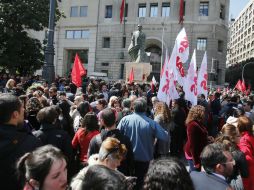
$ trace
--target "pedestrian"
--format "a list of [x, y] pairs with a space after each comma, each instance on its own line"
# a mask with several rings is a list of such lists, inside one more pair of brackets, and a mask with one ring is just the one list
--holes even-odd
[[146, 116], [145, 113], [147, 110], [147, 101], [142, 98], [138, 98], [133, 102], [134, 113], [130, 115], [123, 117], [117, 127], [121, 132], [123, 134], [127, 136], [130, 140], [132, 144], [134, 155], [134, 160], [135, 174], [133, 175], [137, 177], [137, 184], [135, 189], [142, 189], [144, 177], [147, 172], [149, 165], [150, 161], [153, 160], [155, 138], [166, 141], [168, 141], [168, 134], [158, 123], [151, 119]]
[[22, 104], [20, 100], [16, 96], [9, 94], [0, 94], [0, 137], [1, 135], [0, 142], [0, 177], [1, 181], [0, 185], [0, 189], [5, 189], [12, 190], [21, 189], [20, 183], [17, 180], [15, 173], [15, 164], [18, 158], [22, 156], [26, 153], [32, 151], [36, 148], [42, 145], [40, 141], [35, 137], [31, 135], [26, 132], [22, 132], [18, 129], [23, 127], [24, 121], [24, 109]]

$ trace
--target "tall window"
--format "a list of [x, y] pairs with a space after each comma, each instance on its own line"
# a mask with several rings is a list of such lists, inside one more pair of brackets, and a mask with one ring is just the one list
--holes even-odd
[[124, 17], [128, 17], [128, 4], [126, 2], [125, 7]]
[[209, 4], [209, 2], [200, 2], [199, 12], [199, 16], [208, 16]]
[[150, 5], [150, 17], [157, 17], [158, 15], [158, 4], [153, 3], [153, 4]]
[[207, 48], [207, 38], [198, 38], [197, 41], [197, 50], [205, 51]]
[[220, 5], [220, 17], [223, 21], [225, 18], [225, 6], [224, 5]]
[[70, 17], [78, 17], [78, 8], [80, 7], [76, 6], [72, 6], [70, 12]]
[[185, 11], [186, 5], [186, 1], [184, 1], [183, 10], [183, 14], [185, 17]]
[[112, 12], [113, 8], [112, 10], [112, 5], [106, 5], [105, 14], [105, 18], [112, 18]]
[[170, 3], [162, 3], [162, 17], [169, 17], [170, 15]]
[[138, 17], [146, 17], [146, 4], [139, 4], [138, 15]]
[[110, 37], [104, 37], [103, 40], [103, 48], [110, 48]]
[[126, 46], [126, 37], [123, 37], [122, 40], [122, 48], [125, 48]]
[[88, 7], [86, 6], [81, 6], [80, 9], [80, 17], [87, 17], [87, 15]]
[[218, 40], [218, 52], [222, 53], [223, 51], [223, 44], [224, 44], [222, 40]]

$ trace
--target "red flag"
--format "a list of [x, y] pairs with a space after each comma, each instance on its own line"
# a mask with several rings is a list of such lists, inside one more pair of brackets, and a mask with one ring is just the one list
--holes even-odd
[[132, 67], [129, 77], [129, 81], [131, 84], [134, 80], [134, 72], [133, 67]]
[[238, 80], [237, 84], [236, 84], [235, 88], [242, 92], [242, 84], [241, 80]]
[[153, 77], [150, 84], [152, 93], [155, 91], [155, 86], [157, 82], [156, 81], [155, 77], [153, 75]]
[[245, 92], [246, 91], [246, 87], [244, 79], [242, 82], [242, 92]]
[[122, 0], [121, 6], [120, 9], [120, 23], [122, 23], [124, 15], [125, 1], [126, 0]]
[[251, 87], [250, 82], [247, 89], [245, 92], [246, 95], [249, 95], [251, 90]]
[[180, 4], [179, 15], [179, 24], [183, 24], [184, 18], [183, 19], [184, 13], [184, 0], [180, 0]]
[[72, 81], [72, 83], [76, 85], [78, 87], [80, 87], [82, 85], [82, 81], [81, 77], [85, 75], [86, 75], [86, 71], [83, 65], [82, 64], [80, 59], [77, 53], [76, 52], [75, 60], [73, 66], [71, 75]]

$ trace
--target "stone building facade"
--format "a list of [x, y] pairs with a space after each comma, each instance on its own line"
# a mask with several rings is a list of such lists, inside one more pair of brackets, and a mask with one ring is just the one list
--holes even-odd
[[60, 10], [64, 11], [66, 18], [63, 18], [57, 23], [55, 37], [55, 59], [56, 73], [62, 75], [67, 74], [73, 63], [73, 58], [76, 51], [80, 53], [86, 68], [88, 68], [88, 74], [94, 72], [105, 72], [110, 80], [124, 79], [125, 71], [125, 62], [129, 62], [130, 58], [127, 51], [131, 38], [131, 33], [136, 30], [139, 23], [143, 26], [143, 31], [146, 35], [146, 51], [151, 53], [150, 61], [153, 66], [153, 74], [158, 80], [161, 66], [161, 60], [164, 59], [166, 47], [171, 53], [177, 35], [181, 28], [185, 27], [190, 44], [190, 58], [194, 49], [197, 48], [197, 62], [199, 67], [205, 51], [207, 51], [208, 59], [208, 71], [213, 71], [212, 79], [219, 84], [224, 84], [226, 60], [226, 51], [228, 28], [229, 0], [191, 0], [185, 1], [184, 18], [183, 24], [179, 24], [179, 0], [126, 0], [125, 13], [125, 19], [124, 23], [120, 24], [120, 8], [122, 0], [70, 0], [64, 1], [59, 5]]

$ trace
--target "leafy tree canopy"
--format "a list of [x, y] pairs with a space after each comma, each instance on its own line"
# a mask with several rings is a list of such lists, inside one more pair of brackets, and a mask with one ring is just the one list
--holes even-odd
[[[43, 64], [44, 60], [43, 50], [40, 41], [29, 36], [27, 30], [41, 31], [48, 26], [49, 14], [49, 0], [0, 0], [0, 66], [7, 69], [12, 73], [18, 72], [23, 75], [29, 74], [40, 68]], [[58, 20], [61, 15], [58, 9], [56, 11], [56, 20]]]

